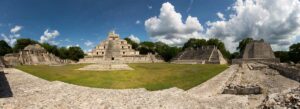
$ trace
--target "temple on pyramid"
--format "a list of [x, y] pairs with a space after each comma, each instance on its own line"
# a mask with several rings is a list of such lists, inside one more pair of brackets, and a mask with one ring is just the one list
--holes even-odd
[[158, 62], [162, 60], [157, 59], [157, 57], [156, 56], [152, 54], [145, 55], [141, 55], [138, 53], [140, 52], [133, 49], [132, 50], [132, 45], [128, 44], [126, 40], [120, 39], [120, 36], [113, 31], [112, 31], [108, 33], [108, 35], [107, 39], [103, 41], [98, 45], [90, 52], [89, 52], [85, 58], [80, 60], [79, 62], [82, 63], [99, 63], [103, 62], [112, 61], [126, 63], [145, 63]]

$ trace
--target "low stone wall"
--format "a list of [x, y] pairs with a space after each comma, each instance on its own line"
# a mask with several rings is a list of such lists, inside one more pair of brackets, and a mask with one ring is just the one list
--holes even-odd
[[260, 86], [256, 85], [245, 85], [247, 86], [239, 85], [230, 85], [226, 87], [224, 88], [226, 89], [224, 89], [222, 94], [229, 94], [242, 95], [257, 94], [261, 94], [261, 90], [262, 90]]
[[279, 71], [280, 74], [284, 76], [297, 81], [300, 82], [300, 69], [295, 68], [287, 66], [285, 66], [278, 64], [272, 64], [264, 63], [266, 64], [271, 68], [276, 70]]
[[277, 58], [263, 59], [259, 59], [253, 58], [251, 59], [232, 59], [232, 64], [236, 64], [249, 63], [261, 62], [274, 63], [279, 63], [280, 61], [281, 60]]

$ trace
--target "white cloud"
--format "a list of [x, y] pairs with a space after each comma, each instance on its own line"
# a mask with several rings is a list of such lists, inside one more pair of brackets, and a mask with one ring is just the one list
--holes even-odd
[[50, 31], [52, 30], [46, 29], [48, 30], [45, 30], [43, 35], [40, 37], [40, 41], [38, 42], [43, 43], [48, 43], [56, 45], [60, 44], [58, 42], [54, 41], [55, 38], [61, 34], [56, 30]]
[[10, 46], [14, 46], [14, 45], [19, 37], [22, 35], [16, 33], [19, 32], [22, 28], [22, 26], [20, 26], [16, 25], [16, 26], [10, 29], [11, 34], [7, 35], [6, 35], [2, 33], [1, 36], [5, 42], [6, 41]]
[[[299, 0], [237, 0], [233, 6], [229, 8], [234, 12], [229, 15], [229, 19], [225, 21], [221, 19], [221, 21], [209, 22], [207, 23], [209, 27], [206, 32], [209, 37], [213, 37], [223, 39], [229, 39], [234, 42], [229, 42], [225, 43], [228, 49], [234, 51], [239, 41], [247, 37], [251, 37], [255, 39], [263, 39], [268, 42], [271, 43], [275, 50], [280, 50], [285, 49], [297, 38], [295, 37], [300, 35], [300, 4]], [[233, 47], [228, 48], [230, 44]]]
[[148, 8], [150, 11], [153, 7], [149, 5], [148, 4]]
[[71, 47], [80, 47], [80, 45], [78, 44], [74, 45], [67, 45], [66, 48], [69, 49]]
[[141, 23], [140, 20], [138, 20], [134, 23], [139, 24]]
[[16, 33], [22, 29], [24, 27], [17, 25], [15, 27], [10, 30], [10, 32], [15, 34]]
[[176, 12], [174, 7], [171, 3], [167, 2], [162, 5], [162, 6], [160, 10], [160, 15], [158, 16], [152, 17], [145, 21], [145, 26], [147, 33], [151, 36], [154, 41], [160, 41], [170, 45], [181, 45], [191, 38], [201, 38], [201, 31], [203, 31], [203, 28], [196, 17], [194, 17], [188, 16], [185, 22], [182, 21], [182, 16], [181, 14]]
[[20, 37], [20, 34], [11, 34], [7, 36], [8, 35], [2, 34], [0, 35], [2, 36], [4, 41], [7, 42], [10, 46], [14, 46], [14, 45], [19, 37]]
[[128, 38], [137, 43], [140, 43], [140, 39], [137, 37], [131, 34]]
[[187, 13], [191, 10], [194, 0], [190, 0], [190, 3], [186, 11]]
[[223, 13], [219, 12], [217, 14], [218, 18], [220, 18], [222, 20], [226, 20]]
[[89, 47], [92, 47], [94, 43], [88, 40], [85, 42], [84, 43], [85, 45]]

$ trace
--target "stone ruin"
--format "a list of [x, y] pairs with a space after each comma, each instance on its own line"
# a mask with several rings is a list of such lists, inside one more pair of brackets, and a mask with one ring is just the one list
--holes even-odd
[[53, 54], [52, 54], [48, 52], [42, 47], [38, 44], [34, 44], [36, 45], [29, 45], [27, 46], [22, 50], [18, 53], [5, 54], [4, 59], [6, 61], [8, 65], [14, 65], [12, 66], [19, 65], [37, 65], [41, 64], [45, 65], [58, 64], [72, 63], [74, 61], [69, 60], [65, 60], [61, 59]]
[[257, 94], [261, 94], [262, 89], [261, 88], [260, 86], [256, 85], [235, 85], [229, 84], [231, 85], [226, 86], [223, 91], [222, 94], [229, 94], [242, 95]]
[[132, 45], [131, 45], [125, 40], [120, 39], [120, 36], [113, 31], [109, 33], [108, 36], [107, 40], [102, 41], [99, 45], [98, 45], [82, 59], [78, 62], [81, 63], [96, 63], [109, 62], [116, 61], [124, 63], [148, 63], [161, 62], [163, 61], [156, 56], [152, 54], [145, 55], [141, 55], [138, 53], [140, 52], [133, 49], [132, 50]]
[[259, 108], [266, 109], [298, 109], [300, 108], [300, 87], [294, 89], [290, 89], [282, 93], [277, 93], [271, 94], [267, 96], [266, 97], [263, 101]]
[[264, 42], [264, 40], [255, 40], [247, 44], [242, 54], [242, 59], [233, 59], [232, 62], [234, 64], [248, 63], [255, 62], [267, 62], [276, 63], [281, 61], [277, 58], [275, 56], [271, 47], [269, 43]]
[[173, 59], [172, 58], [172, 63], [183, 64], [227, 64], [227, 60], [225, 59], [224, 58], [222, 54], [217, 48], [216, 46], [201, 46], [203, 47], [195, 48], [188, 48], [184, 50], [184, 51], [180, 53]]

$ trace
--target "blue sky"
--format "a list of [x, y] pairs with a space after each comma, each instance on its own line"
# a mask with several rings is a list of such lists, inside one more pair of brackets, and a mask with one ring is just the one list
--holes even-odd
[[[223, 22], [229, 24], [231, 19], [230, 14], [239, 17], [241, 13], [237, 10], [241, 6], [246, 7], [250, 5], [245, 2], [241, 5], [238, 5], [239, 2], [244, 0], [0, 0], [0, 31], [1, 35], [0, 39], [4, 39], [4, 37], [15, 36], [15, 38], [31, 38], [39, 41], [42, 36], [48, 36], [44, 34], [47, 29], [49, 34], [55, 31], [59, 33], [51, 40], [60, 46], [80, 45], [83, 49], [88, 50], [106, 38], [109, 31], [113, 29], [123, 38], [132, 34], [137, 37], [142, 41], [167, 41], [171, 36], [172, 40], [182, 40], [174, 34], [169, 33], [162, 38], [150, 32], [157, 32], [157, 30], [146, 29], [146, 27], [150, 27], [154, 25], [145, 25], [145, 21], [155, 16], [159, 17], [160, 13], [163, 13], [160, 10], [163, 4], [169, 2], [171, 7], [175, 7], [175, 12], [183, 16], [181, 19], [184, 25], [188, 16], [195, 17], [203, 29], [195, 29], [193, 33], [196, 31], [199, 38], [209, 38], [213, 37], [230, 41], [239, 40], [245, 36], [249, 36], [255, 38], [265, 34], [254, 34], [248, 31], [243, 33], [237, 33], [241, 31], [228, 34], [224, 34], [230, 32], [219, 33], [225, 31], [225, 26], [222, 31], [214, 28], [220, 26], [217, 22]], [[275, 45], [285, 44], [285, 41], [271, 40], [275, 38], [281, 39], [287, 36], [285, 33], [282, 37], [277, 36], [267, 37], [264, 39], [268, 40]], [[14, 33], [10, 30], [17, 26], [22, 27]], [[235, 45], [225, 42], [229, 49], [233, 49]], [[179, 45], [186, 40], [176, 42], [170, 42], [170, 44]], [[262, 3], [255, 3], [251, 4], [263, 7]], [[226, 18], [222, 19], [217, 14], [219, 12]], [[297, 32], [293, 37], [299, 35]], [[256, 23], [262, 19], [257, 19]], [[212, 23], [208, 26], [208, 21]], [[180, 35], [180, 37], [185, 37], [185, 35]], [[233, 10], [234, 6], [238, 8]], [[298, 40], [300, 37], [294, 37]], [[49, 41], [48, 40], [46, 37], [45, 42]], [[255, 0], [247, 0], [250, 1], [257, 1]], [[260, 30], [252, 30], [255, 31], [262, 31]], [[88, 42], [91, 44], [84, 44]]]

